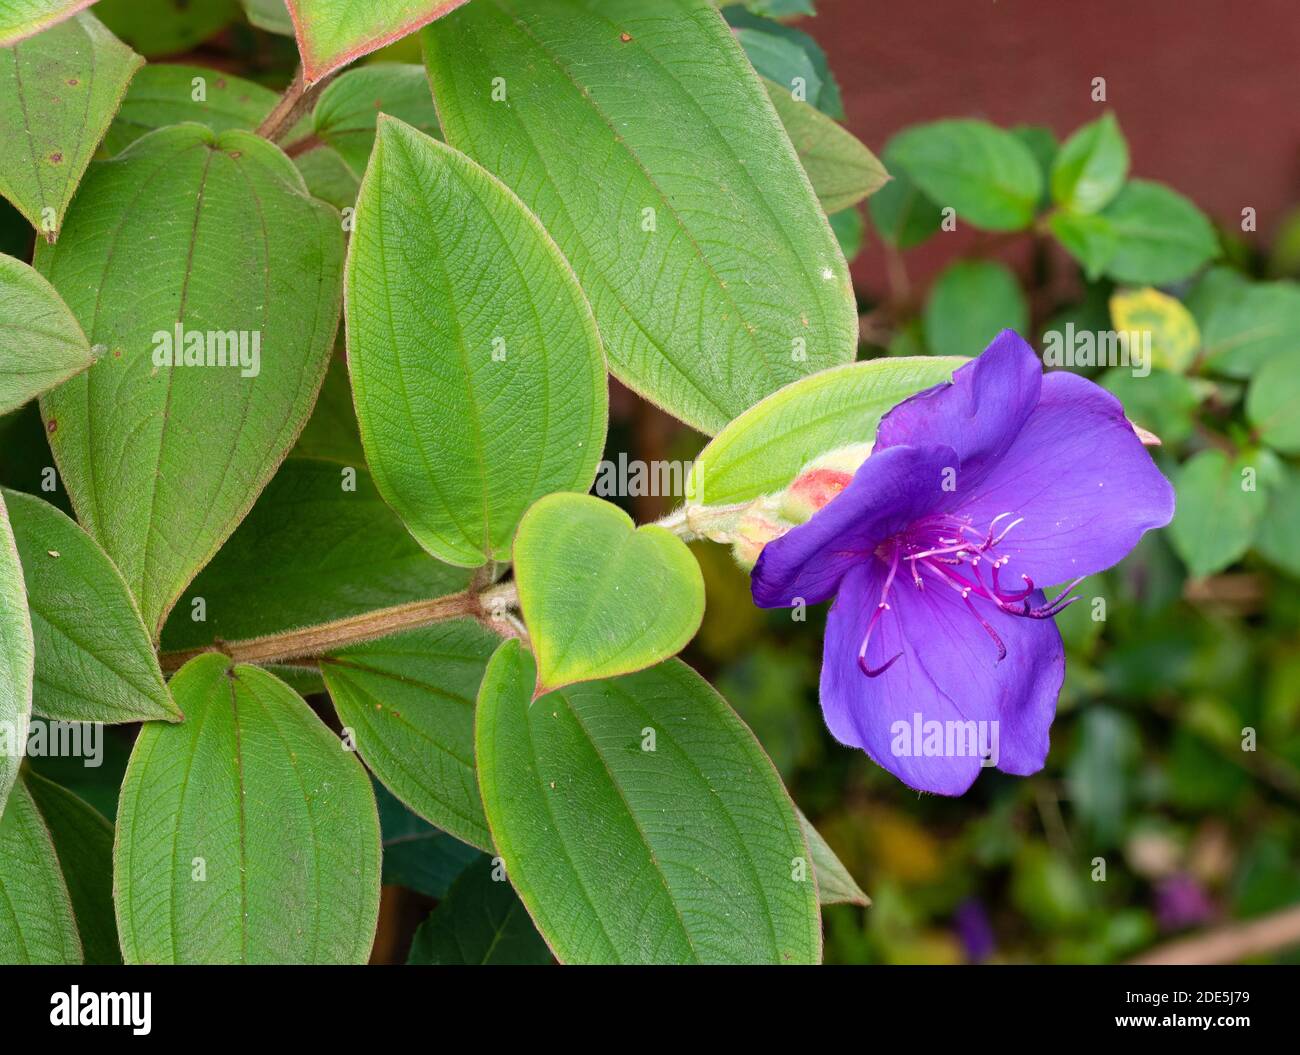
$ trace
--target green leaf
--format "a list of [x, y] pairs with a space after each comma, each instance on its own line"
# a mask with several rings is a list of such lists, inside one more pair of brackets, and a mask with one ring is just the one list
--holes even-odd
[[442, 138], [427, 77], [422, 66], [411, 64], [379, 63], [347, 71], [327, 86], [316, 103], [312, 120], [315, 135], [334, 148], [359, 177], [365, 170], [375, 137], [378, 115], [382, 113], [396, 118], [430, 136]]
[[79, 324], [59, 295], [40, 274], [23, 262], [6, 255], [0, 255], [0, 414], [7, 413], [89, 367], [95, 361], [91, 348]]
[[[711, 434], [767, 394], [808, 373], [853, 359], [857, 330], [856, 307], [845, 261], [759, 80], [709, 0], [613, 0], [598, 6], [574, 0], [504, 0], [471, 4], [423, 32], [426, 59], [448, 141], [472, 155], [519, 193], [565, 252], [592, 303], [616, 377], [692, 426]], [[493, 102], [491, 76], [499, 77], [507, 102]]]
[[1291, 454], [1300, 453], [1300, 349], [1288, 355], [1280, 355], [1267, 360], [1258, 370], [1251, 381], [1245, 404], [1246, 416], [1253, 426], [1259, 441], [1280, 452]]
[[383, 843], [383, 884], [403, 886], [436, 899], [445, 897], [453, 881], [473, 861], [481, 857], [480, 851], [433, 827], [407, 808], [380, 783], [373, 783], [378, 804]]
[[1029, 149], [1038, 163], [1043, 179], [1043, 192], [1037, 205], [1040, 210], [1050, 205], [1050, 174], [1059, 148], [1059, 144], [1053, 131], [1048, 127], [1037, 125], [1018, 125], [1011, 128], [1010, 132]]
[[1105, 274], [1117, 281], [1138, 284], [1164, 284], [1184, 279], [1219, 254], [1218, 239], [1209, 221], [1191, 201], [1160, 183], [1131, 179], [1099, 215], [1114, 244], [1104, 266]]
[[1107, 265], [1117, 250], [1119, 234], [1104, 216], [1058, 211], [1047, 216], [1048, 227], [1065, 249], [1080, 263], [1088, 280], [1093, 283], [1106, 272]]
[[145, 724], [136, 742], [121, 792], [114, 859], [116, 909], [124, 959], [129, 963], [366, 963], [375, 931], [380, 893], [380, 830], [373, 792], [363, 768], [292, 690], [268, 673], [211, 652], [188, 663], [171, 681], [172, 692], [188, 719], [181, 725]]
[[1196, 386], [1185, 375], [1159, 370], [1145, 376], [1135, 375], [1129, 368], [1115, 367], [1106, 371], [1097, 382], [1121, 401], [1128, 419], [1158, 435], [1165, 445], [1176, 446], [1189, 438], [1194, 429], [1194, 417], [1201, 400]]
[[175, 55], [190, 51], [238, 19], [240, 11], [238, 0], [99, 0], [95, 11], [115, 34], [146, 57]]
[[100, 547], [65, 514], [41, 498], [6, 490], [4, 494], [23, 569], [35, 646], [34, 711], [60, 721], [129, 722], [156, 720], [178, 721], [182, 717], [165, 686], [152, 643], [126, 582]]
[[871, 900], [862, 890], [825, 840], [801, 811], [795, 808], [804, 835], [807, 841], [818, 887], [819, 903], [823, 905], [836, 904], [851, 904], [865, 907], [871, 905]]
[[294, 27], [284, 0], [241, 0], [249, 23], [265, 31], [286, 36], [294, 36]]
[[311, 195], [341, 210], [355, 205], [360, 183], [358, 175], [336, 151], [327, 147], [317, 147], [295, 158], [294, 162], [302, 176]]
[[883, 149], [882, 160], [892, 178], [868, 202], [872, 223], [883, 239], [896, 249], [908, 249], [923, 242], [940, 229], [942, 214], [939, 206], [929, 199], [898, 164], [892, 141]]
[[103, 154], [113, 157], [147, 133], [166, 126], [190, 121], [202, 124], [217, 132], [240, 128], [253, 129], [265, 118], [275, 104], [277, 95], [263, 86], [228, 73], [197, 66], [150, 63], [135, 75], [103, 142]]
[[508, 881], [494, 878], [497, 867], [490, 859], [481, 857], [455, 881], [447, 897], [416, 931], [407, 964], [428, 965], [484, 965], [488, 964], [543, 965], [552, 963], [552, 955]]
[[943, 120], [910, 128], [893, 138], [886, 164], [894, 160], [929, 198], [942, 208], [955, 208], [958, 219], [979, 228], [994, 230], [1020, 230], [1032, 223], [1042, 192], [1042, 176], [1033, 153], [1014, 135], [985, 122], [973, 120]]
[[0, 47], [8, 47], [28, 37], [35, 35], [68, 18], [91, 4], [95, 0], [0, 0]]
[[843, 120], [845, 116], [840, 89], [823, 49], [812, 36], [794, 27], [760, 15], [737, 5], [723, 7], [722, 12], [750, 62], [758, 73], [790, 89], [801, 88], [807, 101], [834, 120]]
[[1177, 503], [1175, 516], [1169, 528], [1170, 541], [1194, 577], [1203, 577], [1222, 570], [1243, 556], [1251, 545], [1267, 505], [1267, 494], [1258, 486], [1246, 489], [1248, 475], [1242, 470], [1258, 468], [1243, 455], [1233, 459], [1217, 448], [1203, 450], [1182, 465], [1175, 479]]
[[68, 890], [63, 877], [51, 835], [24, 782], [16, 783], [0, 818], [0, 964], [82, 964], [83, 952]]
[[783, 490], [810, 461], [825, 453], [846, 446], [873, 442], [878, 421], [899, 402], [919, 391], [947, 381], [964, 360], [927, 357], [901, 357], [860, 362], [825, 371], [786, 387], [739, 417], [709, 443], [696, 459], [685, 490], [692, 504], [725, 505], [744, 502]]
[[1123, 185], [1128, 172], [1129, 156], [1128, 146], [1113, 113], [1108, 113], [1079, 129], [1062, 145], [1054, 160], [1050, 179], [1052, 198], [1058, 204], [1077, 213], [1092, 213], [1098, 211], [1113, 199]]
[[112, 896], [112, 866], [113, 826], [96, 810], [70, 791], [31, 772], [24, 774], [23, 780], [49, 831], [68, 891], [87, 964], [121, 964]]
[[1268, 508], [1262, 519], [1255, 544], [1259, 554], [1294, 577], [1300, 579], [1300, 547], [1295, 544], [1300, 535], [1300, 469], [1287, 465], [1284, 469], [1284, 476], [1270, 491]]
[[[52, 449], [80, 520], [123, 573], [155, 635], [173, 602], [239, 522], [295, 439], [310, 410], [327, 364], [340, 306], [343, 236], [335, 210], [308, 197], [297, 171], [278, 148], [249, 132], [230, 130], [217, 134], [192, 123], [153, 132], [113, 160], [92, 165], [58, 246], [38, 251], [36, 262], [106, 354], [89, 370], [42, 399]], [[178, 327], [183, 327], [179, 351], [197, 365], [167, 365]]]
[[576, 682], [618, 675], [651, 666], [683, 649], [698, 630], [704, 610], [704, 585], [699, 565], [684, 543], [668, 530], [651, 524], [636, 528], [631, 518], [614, 505], [586, 495], [554, 494], [535, 502], [521, 521], [513, 554], [520, 605], [539, 662], [538, 694]]
[[1251, 377], [1264, 363], [1277, 356], [1289, 353], [1300, 347], [1300, 285], [1289, 280], [1253, 284], [1234, 272], [1217, 269], [1207, 273], [1188, 299], [1200, 324], [1207, 368], [1226, 376], [1244, 378]]
[[989, 261], [957, 261], [943, 271], [932, 286], [923, 311], [926, 342], [932, 352], [940, 356], [977, 356], [1004, 328], [1026, 333], [1029, 326], [1029, 307], [1016, 276], [1003, 265]]
[[787, 88], [766, 79], [764, 85], [791, 140], [824, 210], [829, 214], [848, 208], [875, 193], [890, 177], [878, 159], [852, 134], [808, 103], [796, 100]]
[[1110, 297], [1109, 308], [1115, 329], [1132, 341], [1150, 340], [1151, 365], [1163, 370], [1183, 373], [1191, 366], [1201, 345], [1200, 334], [1192, 313], [1177, 299], [1147, 286], [1142, 289], [1117, 291]]
[[479, 684], [498, 639], [472, 621], [460, 620], [339, 650], [321, 661], [321, 670], [339, 718], [366, 764], [376, 777], [415, 813], [467, 843], [489, 851], [491, 843], [476, 782], [473, 749], [473, 707]]
[[134, 74], [144, 61], [118, 40], [92, 15], [79, 14], [13, 47], [0, 48], [0, 182], [0, 190], [50, 243], [58, 239], [69, 203]]
[[815, 883], [807, 864], [811, 855], [793, 805], [757, 741], [716, 692], [687, 666], [674, 660], [629, 676], [568, 688], [532, 701], [536, 677], [532, 657], [513, 640], [502, 645], [489, 665], [476, 710], [476, 751], [484, 803], [495, 842], [512, 882], [557, 958], [565, 963], [815, 963], [820, 959], [821, 937]]
[[349, 364], [362, 439], [377, 487], [421, 545], [446, 562], [471, 567], [507, 557], [516, 523], [534, 499], [557, 490], [588, 490], [605, 441], [607, 394], [600, 340], [589, 306], [565, 260], [539, 223], [504, 185], [463, 155], [395, 119], [384, 118], [361, 190], [347, 266]]
[[828, 219], [847, 262], [852, 263], [862, 250], [866, 239], [865, 223], [860, 207], [857, 206], [831, 214]]
[[368, 0], [360, 5], [352, 0], [286, 0], [294, 23], [306, 81], [309, 86], [334, 70], [407, 35], [463, 4], [466, 0]]
[[17, 778], [26, 744], [33, 698], [33, 639], [22, 570], [5, 501], [0, 497], [0, 812]]
[[287, 460], [236, 532], [185, 593], [162, 637], [167, 649], [202, 647], [218, 639], [236, 641], [354, 616], [370, 610], [441, 596], [465, 588], [469, 573], [437, 562], [419, 547], [378, 494], [364, 468], [345, 467], [333, 462], [294, 457]]

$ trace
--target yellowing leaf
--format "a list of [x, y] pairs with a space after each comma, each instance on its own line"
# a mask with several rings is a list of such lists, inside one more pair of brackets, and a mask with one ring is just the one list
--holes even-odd
[[1152, 366], [1182, 374], [1190, 366], [1201, 343], [1199, 329], [1193, 316], [1183, 304], [1176, 299], [1151, 287], [1118, 291], [1110, 299], [1110, 311], [1115, 328], [1122, 333], [1128, 333], [1130, 341], [1148, 341]]

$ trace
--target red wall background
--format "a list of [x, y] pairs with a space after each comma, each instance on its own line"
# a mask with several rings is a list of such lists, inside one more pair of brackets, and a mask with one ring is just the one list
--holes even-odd
[[[1133, 174], [1170, 183], [1222, 223], [1239, 224], [1243, 206], [1257, 209], [1259, 238], [1266, 243], [1285, 211], [1300, 204], [1300, 4], [1293, 0], [923, 0], [817, 0], [818, 15], [799, 24], [823, 45], [842, 88], [849, 128], [876, 152], [893, 133], [910, 124], [949, 116], [982, 117], [999, 124], [1035, 123], [1050, 126], [1060, 137], [1098, 115], [1103, 106], [1090, 100], [1092, 77], [1106, 77], [1107, 98], [1130, 142]], [[878, 249], [869, 246], [854, 266], [855, 279], [873, 294], [883, 292], [883, 263]], [[951, 246], [922, 247], [907, 256], [914, 277], [922, 277], [951, 255]]]

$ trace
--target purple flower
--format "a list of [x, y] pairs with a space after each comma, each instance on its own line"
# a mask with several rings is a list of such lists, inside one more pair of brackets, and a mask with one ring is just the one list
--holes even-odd
[[1151, 460], [1116, 399], [1091, 382], [1067, 372], [1043, 376], [1036, 353], [1016, 333], [1004, 330], [977, 359], [954, 372], [953, 380], [907, 399], [881, 420], [874, 449], [844, 490], [803, 524], [764, 546], [752, 573], [754, 603], [769, 608], [836, 599], [828, 617], [820, 689], [824, 715], [831, 732], [916, 789], [949, 795], [965, 793], [985, 764], [1022, 776], [1043, 768], [1064, 667], [1063, 645], [1053, 617], [1074, 599], [1068, 588], [1049, 603], [1041, 588], [1096, 573], [1122, 560], [1147, 530], [1167, 525], [1174, 511], [1174, 491]]

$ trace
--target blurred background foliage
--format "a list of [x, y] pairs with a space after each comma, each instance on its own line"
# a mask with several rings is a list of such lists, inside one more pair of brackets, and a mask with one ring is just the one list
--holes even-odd
[[[1097, 101], [1097, 119], [1079, 128], [1003, 127], [966, 118], [956, 92], [947, 111], [870, 146], [893, 178], [867, 202], [829, 217], [850, 260], [871, 243], [886, 259], [887, 295], [860, 290], [862, 357], [977, 353], [1001, 327], [1015, 327], [1045, 350], [1053, 333], [1104, 333], [1132, 327], [1152, 332], [1153, 366], [1147, 377], [1122, 366], [1074, 366], [1122, 398], [1132, 419], [1164, 440], [1153, 455], [1178, 488], [1179, 514], [1171, 529], [1148, 537], [1122, 565], [1081, 585], [1082, 602], [1058, 618], [1068, 649], [1067, 675], [1046, 769], [1024, 780], [990, 770], [958, 801], [917, 794], [827, 735], [816, 690], [825, 611], [801, 623], [750, 604], [748, 578], [720, 546], [695, 545], [709, 589], [705, 624], [685, 657], [718, 687], [755, 730], [801, 806], [873, 900], [871, 909], [834, 905], [825, 910], [828, 963], [1116, 962], [1172, 936], [1300, 904], [1300, 284], [1300, 210], [1281, 223], [1264, 245], [1246, 215], [1210, 218], [1176, 189], [1131, 174], [1121, 112]], [[101, 0], [94, 12], [147, 58], [222, 70], [277, 91], [291, 76], [297, 53], [278, 20], [270, 1], [205, 0]], [[415, 817], [380, 789], [387, 853], [383, 918], [375, 959], [403, 960], [418, 924], [478, 855]], [[755, 0], [723, 10], [758, 72], [781, 85], [801, 84], [805, 99], [831, 119], [844, 120], [844, 101], [811, 19], [776, 21], [813, 13], [810, 0]], [[705, 440], [616, 386], [607, 458], [691, 459]], [[50, 452], [34, 405], [0, 419], [0, 484], [68, 503], [41, 488]], [[85, 770], [76, 760], [38, 759], [32, 765], [113, 817], [132, 730], [109, 728], [103, 767]], [[943, 244], [946, 206], [964, 234], [934, 279], [918, 285], [909, 276], [909, 253]], [[29, 260], [32, 229], [0, 201], [0, 250]], [[303, 166], [315, 192], [341, 205], [355, 192], [355, 177]], [[335, 436], [349, 409], [345, 393], [325, 400], [306, 437]], [[668, 512], [670, 497], [640, 495], [622, 500], [640, 521]], [[419, 63], [418, 41], [412, 36], [363, 61]], [[115, 124], [118, 149], [135, 135]], [[1272, 958], [1300, 963], [1296, 950]]]

